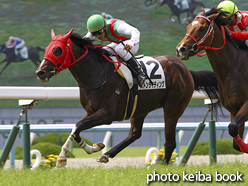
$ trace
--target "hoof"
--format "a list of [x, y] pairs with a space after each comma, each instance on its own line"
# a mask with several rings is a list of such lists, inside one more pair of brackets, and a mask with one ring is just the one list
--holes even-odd
[[106, 155], [101, 155], [97, 160], [97, 162], [102, 163], [107, 163], [109, 161], [109, 157]]
[[106, 146], [102, 143], [96, 143], [92, 145], [94, 146], [92, 147], [94, 147], [98, 146], [100, 149], [101, 150]]
[[62, 167], [66, 166], [67, 162], [67, 159], [57, 159], [56, 166], [58, 167]]
[[93, 144], [93, 150], [94, 148], [93, 152], [97, 152], [101, 150], [105, 147], [105, 145], [101, 143], [97, 143]]

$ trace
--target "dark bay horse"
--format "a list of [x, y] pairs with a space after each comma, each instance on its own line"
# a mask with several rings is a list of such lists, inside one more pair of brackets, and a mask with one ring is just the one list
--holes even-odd
[[222, 104], [231, 114], [231, 122], [229, 125], [229, 134], [234, 138], [233, 142], [233, 146], [237, 151], [248, 152], [248, 145], [244, 144], [242, 140], [244, 129], [244, 124], [248, 119], [248, 59], [248, 48], [244, 49], [240, 49], [231, 41], [235, 41], [230, 36], [226, 36], [223, 25], [227, 25], [229, 20], [223, 19], [224, 13], [219, 13], [216, 8], [212, 8], [211, 10], [197, 17], [188, 25], [186, 34], [182, 41], [177, 46], [177, 55], [183, 60], [188, 60], [192, 56], [193, 56], [200, 51], [205, 49], [208, 58], [218, 81], [219, 96]]
[[[162, 0], [158, 6], [159, 7], [164, 6], [162, 5], [167, 4], [169, 6], [171, 13], [170, 17], [169, 17], [171, 20], [172, 16], [176, 16], [178, 20], [178, 23], [181, 24], [180, 14], [181, 15], [183, 13], [187, 13], [187, 17], [195, 17], [194, 10], [195, 10], [197, 6], [204, 7], [206, 6], [201, 2], [200, 2], [193, 0], [187, 0], [189, 7], [185, 9], [180, 8], [176, 5], [174, 4], [175, 0]], [[183, 6], [181, 5], [180, 5], [181, 7]]]
[[37, 68], [39, 66], [40, 62], [41, 62], [39, 53], [40, 51], [44, 52], [44, 49], [39, 46], [35, 47], [29, 46], [27, 46], [28, 53], [28, 57], [27, 59], [19, 58], [19, 60], [15, 54], [14, 48], [6, 48], [5, 44], [1, 44], [3, 45], [0, 45], [0, 53], [2, 53], [6, 54], [6, 58], [0, 62], [0, 64], [5, 63], [6, 63], [5, 65], [0, 72], [0, 74], [13, 62], [17, 63], [22, 62], [27, 60], [31, 60]]
[[[87, 145], [80, 137], [79, 133], [84, 130], [97, 126], [105, 124], [110, 124], [114, 121], [118, 121], [123, 120], [126, 110], [129, 89], [125, 80], [114, 71], [115, 69], [114, 65], [107, 60], [107, 56], [103, 57], [104, 49], [94, 46], [91, 41], [84, 39], [78, 34], [72, 34], [73, 29], [65, 35], [60, 34], [55, 36], [54, 31], [51, 32], [52, 39], [51, 43], [46, 47], [45, 56], [42, 62], [36, 71], [37, 79], [42, 82], [48, 82], [50, 78], [62, 70], [68, 68], [78, 83], [80, 90], [80, 100], [81, 104], [87, 113], [82, 119], [76, 123], [69, 137], [63, 146], [57, 161], [57, 166], [66, 165], [66, 160], [65, 155], [69, 148], [73, 140], [76, 140], [83, 149], [89, 154], [101, 150], [105, 146], [101, 143], [97, 143], [92, 146]], [[136, 110], [130, 120], [131, 124], [129, 135], [121, 142], [103, 155], [98, 158], [98, 162], [107, 162], [134, 141], [141, 137], [143, 123], [147, 114], [152, 111], [159, 108], [163, 108], [164, 112], [165, 130], [165, 161], [168, 163], [176, 146], [175, 137], [175, 130], [179, 117], [182, 115], [190, 100], [194, 90], [204, 90], [211, 99], [217, 96], [217, 81], [213, 71], [189, 71], [187, 68], [177, 57], [166, 55], [164, 56], [157, 56], [152, 59], [159, 61], [162, 67], [166, 83], [166, 89], [144, 90], [139, 90]]]

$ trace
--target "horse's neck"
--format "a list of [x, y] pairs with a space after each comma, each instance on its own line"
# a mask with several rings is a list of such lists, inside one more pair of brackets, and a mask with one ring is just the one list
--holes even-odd
[[[77, 81], [80, 87], [84, 89], [88, 90], [92, 89], [97, 88], [104, 82], [106, 77], [105, 72], [104, 64], [103, 63], [99, 61], [99, 57], [95, 56], [95, 57], [91, 54], [87, 54], [85, 57], [73, 65], [70, 69], [70, 71], [74, 77]], [[83, 55], [84, 53], [80, 54]]]
[[[218, 50], [206, 50], [207, 55], [209, 59], [211, 65], [219, 81], [226, 81], [227, 76], [232, 76], [231, 71], [233, 71], [239, 67], [241, 66], [237, 64], [237, 58], [238, 60], [240, 54], [235, 47], [231, 42], [230, 40], [226, 40], [226, 44], [225, 45], [222, 49]], [[215, 34], [213, 42], [211, 46], [217, 48], [218, 48], [222, 46], [224, 42], [222, 34], [220, 30], [216, 30], [215, 28]], [[244, 60], [239, 62], [239, 63], [244, 62], [246, 61]], [[247, 64], [245, 65], [248, 65], [248, 61]]]

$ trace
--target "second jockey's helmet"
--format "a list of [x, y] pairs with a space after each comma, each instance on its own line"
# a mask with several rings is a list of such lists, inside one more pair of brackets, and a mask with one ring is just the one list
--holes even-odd
[[101, 30], [103, 27], [104, 29], [105, 24], [105, 20], [102, 16], [98, 14], [93, 14], [95, 15], [90, 16], [87, 21], [87, 27], [88, 31], [92, 33], [93, 32], [95, 32]]
[[238, 8], [237, 7], [232, 1], [226, 0], [227, 1], [223, 1], [216, 7], [219, 9], [224, 12], [228, 12], [230, 16], [234, 15], [238, 12]]
[[15, 38], [13, 36], [9, 36], [9, 40], [13, 40]]

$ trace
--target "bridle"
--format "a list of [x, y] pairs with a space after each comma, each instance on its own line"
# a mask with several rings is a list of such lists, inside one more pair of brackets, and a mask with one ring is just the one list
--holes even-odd
[[[223, 38], [224, 41], [223, 46], [219, 47], [220, 48], [211, 47], [214, 37], [215, 31], [214, 33], [213, 25], [213, 21], [212, 21], [207, 17], [200, 15], [199, 15], [195, 17], [198, 18], [202, 18], [208, 21], [209, 22], [209, 26], [206, 33], [204, 35], [198, 42], [195, 38], [195, 37], [190, 34], [187, 34], [185, 35], [193, 39], [195, 42], [190, 50], [190, 51], [194, 52], [193, 56], [196, 55], [196, 54], [200, 57], [204, 56], [206, 53], [206, 52], [202, 54], [197, 54], [199, 52], [199, 48], [200, 49], [218, 50], [223, 48], [226, 42], [226, 39], [224, 27], [222, 24], [221, 27]], [[211, 36], [211, 41], [209, 46], [202, 46], [202, 45], [209, 36]], [[194, 49], [195, 47], [196, 45], [196, 49]]]
[[[66, 42], [58, 38], [54, 39], [52, 39], [50, 43], [55, 42], [61, 43], [60, 47], [62, 44], [66, 44], [65, 45], [64, 51], [62, 48], [62, 52], [61, 56], [57, 57], [53, 54], [48, 55], [47, 56], [45, 52], [45, 57], [42, 59], [46, 59], [52, 62], [55, 66], [54, 70], [53, 70], [49, 72], [56, 76], [59, 72], [63, 70], [71, 67], [72, 66], [87, 55], [88, 53], [88, 48], [84, 46], [85, 50], [86, 50], [84, 54], [77, 59], [76, 60], [75, 56], [72, 51], [72, 44], [69, 38], [67, 42]], [[48, 52], [52, 53], [52, 51], [50, 51]], [[62, 53], [65, 52], [65, 54]], [[70, 60], [70, 62], [67, 61]]]
[[[76, 59], [74, 54], [72, 50], [72, 44], [70, 38], [66, 43], [62, 40], [58, 39], [52, 39], [51, 43], [52, 42], [61, 42], [65, 44], [66, 44], [65, 49], [66, 50], [64, 50], [66, 54], [63, 55], [63, 57], [55, 57], [55, 60], [53, 55], [53, 57], [46, 56], [42, 59], [46, 59], [52, 62], [55, 66], [55, 68], [51, 71], [49, 72], [55, 76], [56, 75], [61, 71], [71, 67], [76, 63], [85, 57], [88, 53], [88, 48], [91, 47], [108, 47], [113, 50], [116, 56], [117, 60], [117, 62], [115, 62], [109, 59], [104, 53], [102, 54], [105, 59], [112, 63], [119, 63], [114, 71], [117, 71], [119, 68], [121, 64], [117, 54], [116, 53], [114, 49], [108, 46], [84, 46], [85, 50], [85, 53], [77, 59]], [[68, 59], [71, 62], [67, 62]], [[66, 61], [66, 62], [59, 62], [61, 61]]]

